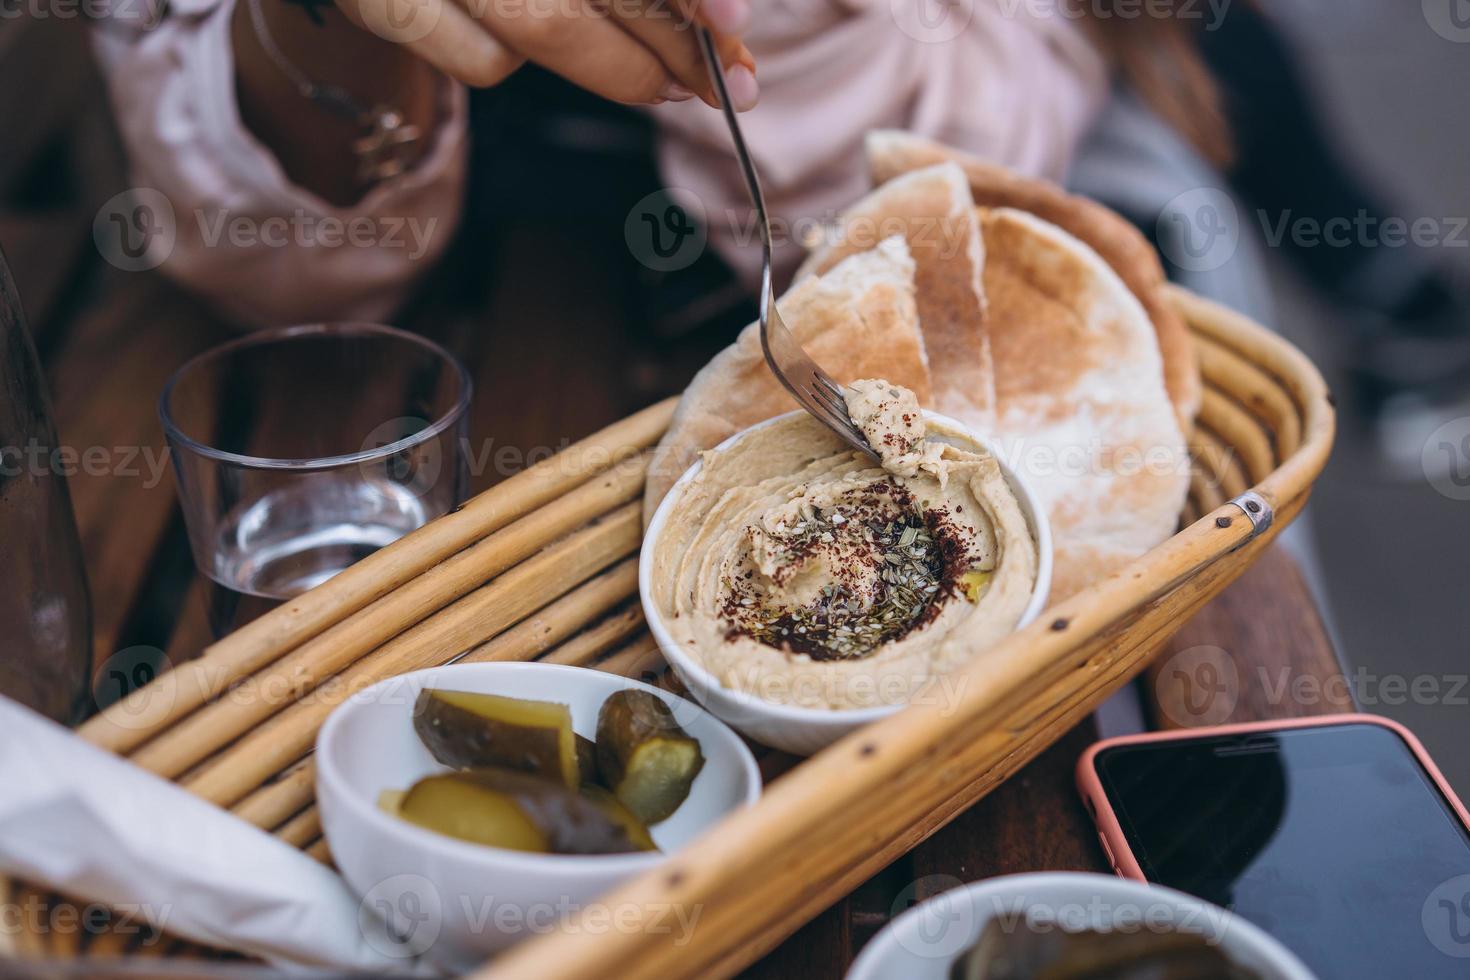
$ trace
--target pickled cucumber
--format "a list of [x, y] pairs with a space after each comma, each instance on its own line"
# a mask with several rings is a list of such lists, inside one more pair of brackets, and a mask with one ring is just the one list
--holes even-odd
[[473, 769], [427, 777], [412, 785], [398, 805], [398, 815], [416, 825], [468, 842], [522, 851], [564, 854], [597, 854], [620, 853], [646, 849], [631, 831], [595, 802], [568, 788], [558, 779], [504, 769]]
[[437, 761], [452, 768], [503, 767], [527, 773], [555, 778], [571, 789], [576, 789], [584, 779], [577, 738], [572, 728], [570, 711], [566, 705], [490, 694], [427, 689], [420, 692], [412, 714], [415, 731]]
[[597, 770], [595, 742], [578, 734], [575, 738], [580, 781], [581, 786], [595, 785], [598, 775]]
[[582, 795], [604, 812], [615, 823], [623, 828], [634, 845], [640, 850], [654, 850], [658, 849], [651, 837], [646, 825], [607, 789], [596, 784], [584, 784], [581, 790]]
[[657, 696], [642, 690], [626, 689], [609, 696], [599, 712], [596, 747], [599, 779], [644, 825], [654, 825], [671, 815], [683, 802], [705, 761], [699, 743], [678, 725], [667, 705]]

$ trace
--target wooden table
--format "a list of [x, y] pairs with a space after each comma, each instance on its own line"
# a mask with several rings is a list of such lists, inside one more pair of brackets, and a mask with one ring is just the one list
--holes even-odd
[[[149, 469], [164, 448], [154, 406], [166, 376], [187, 358], [232, 334], [202, 306], [155, 273], [124, 273], [103, 264], [82, 237], [0, 223], [0, 242], [10, 251], [48, 373], [62, 442], [76, 447], [105, 446], [119, 464], [109, 472], [78, 473], [70, 479], [93, 591], [96, 661], [146, 646], [173, 664], [196, 654], [208, 640], [201, 587], [192, 568], [170, 473]], [[480, 302], [458, 310], [438, 302], [422, 303], [406, 324], [440, 339], [464, 359], [476, 378], [471, 430], [474, 445], [555, 448], [647, 403], [684, 380], [680, 370], [649, 356], [652, 345], [618, 297], [620, 277], [628, 275], [626, 249], [576, 228], [530, 223], [507, 228]], [[1042, 870], [1109, 870], [1094, 831], [1073, 789], [1072, 769], [1079, 752], [1098, 735], [1092, 721], [1082, 724], [994, 793], [799, 931], [749, 971], [754, 976], [840, 977], [863, 942], [905, 906], [960, 883], [1006, 873]], [[1238, 582], [1181, 631], [1138, 685], [1142, 702], [1157, 727], [1350, 711], [1335, 655], [1299, 573], [1280, 548], [1273, 548]], [[1234, 667], [1238, 684], [1200, 688], [1201, 664], [1225, 655]], [[481, 471], [472, 478], [477, 491], [504, 475]]]

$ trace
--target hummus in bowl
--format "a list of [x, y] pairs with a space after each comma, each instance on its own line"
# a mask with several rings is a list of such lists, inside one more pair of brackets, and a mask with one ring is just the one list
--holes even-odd
[[944, 677], [1037, 616], [1046, 600], [1050, 574], [1050, 542], [1042, 512], [1021, 483], [980, 440], [952, 420], [920, 410], [908, 391], [876, 381], [854, 383], [847, 400], [850, 413], [882, 457], [882, 464], [849, 449], [812, 417], [798, 411], [747, 429], [705, 454], [674, 486], [650, 522], [640, 561], [640, 586], [647, 620], [667, 658], [689, 690], [718, 716], [768, 745], [807, 753], [918, 698], [945, 698]]

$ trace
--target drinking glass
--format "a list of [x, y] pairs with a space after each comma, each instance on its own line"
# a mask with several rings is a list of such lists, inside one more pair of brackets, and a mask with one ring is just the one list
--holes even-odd
[[174, 374], [161, 395], [159, 409], [178, 482], [178, 490], [194, 560], [209, 582], [209, 620], [216, 637], [322, 582], [349, 565], [457, 506], [464, 498], [468, 477], [464, 448], [471, 381], [465, 368], [443, 347], [416, 335], [372, 323], [312, 324], [254, 333], [193, 358]]

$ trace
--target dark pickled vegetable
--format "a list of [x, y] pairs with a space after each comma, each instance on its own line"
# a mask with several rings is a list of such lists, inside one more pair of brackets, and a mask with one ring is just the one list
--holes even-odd
[[598, 854], [621, 853], [645, 849], [623, 824], [611, 817], [605, 809], [554, 779], [505, 769], [475, 769], [427, 777], [414, 784], [398, 803], [397, 815], [419, 826], [468, 842], [522, 851], [564, 854]]
[[503, 767], [527, 773], [555, 778], [573, 790], [583, 781], [577, 738], [573, 731], [570, 712], [567, 705], [488, 694], [426, 689], [419, 694], [413, 711], [415, 731], [437, 761], [454, 768]]
[[595, 784], [598, 777], [597, 768], [595, 742], [581, 735], [575, 735], [576, 751], [581, 785]]
[[654, 825], [671, 815], [687, 797], [693, 782], [705, 763], [699, 742], [681, 729], [663, 700], [645, 691], [628, 689], [616, 692], [605, 701], [599, 713], [596, 748], [599, 779], [643, 824]]
[[592, 784], [584, 784], [581, 790], [582, 795], [604, 812], [612, 821], [622, 827], [638, 850], [658, 850], [649, 833], [647, 826], [606, 788]]
[[1042, 929], [1023, 922], [1018, 925], [998, 917], [990, 920], [979, 941], [951, 964], [950, 980], [1179, 980], [1260, 980], [1256, 972], [1237, 964], [1203, 935], [1181, 931], [1064, 931], [1052, 925]]

